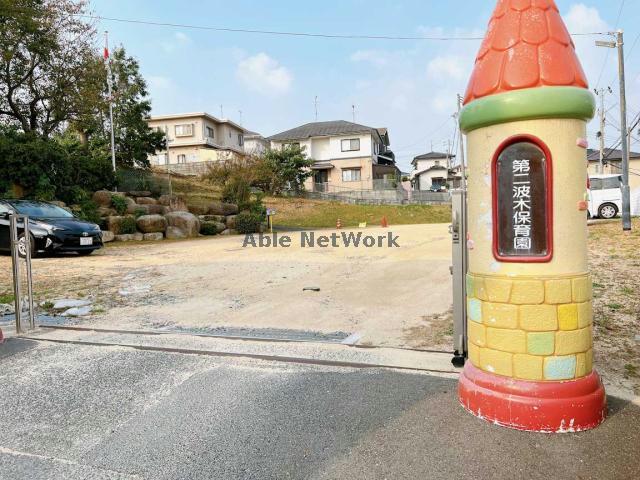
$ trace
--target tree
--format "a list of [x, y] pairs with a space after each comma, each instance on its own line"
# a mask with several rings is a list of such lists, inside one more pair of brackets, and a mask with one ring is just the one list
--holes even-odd
[[[127, 55], [124, 47], [120, 47], [111, 52], [110, 63], [114, 109], [114, 131], [116, 151], [116, 161], [118, 165], [149, 167], [148, 156], [166, 148], [165, 133], [153, 130], [147, 124], [151, 109], [146, 83], [139, 71], [139, 64], [134, 58]], [[98, 101], [91, 110], [86, 112], [73, 123], [73, 128], [82, 133], [88, 140], [92, 148], [110, 149], [109, 103], [107, 96], [107, 70], [102, 57], [96, 57], [92, 67], [93, 77], [99, 79], [101, 94]], [[91, 85], [85, 85], [86, 88], [93, 89]]]
[[314, 162], [312, 159], [307, 158], [303, 148], [298, 145], [282, 146], [282, 149], [272, 149], [265, 152], [263, 158], [266, 165], [273, 172], [272, 182], [268, 190], [274, 194], [281, 194], [286, 190], [290, 190], [297, 194], [304, 191], [304, 181], [312, 175], [310, 168]]
[[70, 121], [82, 115], [87, 105], [91, 105], [96, 99], [85, 96], [92, 90], [85, 85], [93, 80], [90, 74], [95, 54], [92, 49], [95, 31], [93, 26], [81, 20], [79, 16], [86, 12], [86, 2], [82, 0], [0, 0], [0, 119], [3, 123], [16, 126], [26, 133], [37, 133], [47, 138]]

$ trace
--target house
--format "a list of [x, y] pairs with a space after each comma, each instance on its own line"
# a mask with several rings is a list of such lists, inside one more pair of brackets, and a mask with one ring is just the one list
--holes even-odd
[[273, 149], [293, 144], [299, 145], [314, 162], [312, 167], [313, 175], [304, 185], [307, 190], [326, 192], [336, 192], [348, 190], [367, 190], [380, 189], [394, 185], [399, 177], [399, 170], [395, 163], [395, 156], [389, 148], [389, 135], [386, 128], [375, 128], [345, 121], [333, 121], [309, 123], [277, 134], [268, 138]]
[[246, 154], [251, 155], [260, 155], [270, 148], [270, 142], [264, 137], [258, 133], [250, 131], [246, 131], [244, 135], [244, 149]]
[[239, 125], [229, 120], [217, 118], [204, 112], [182, 114], [151, 116], [147, 124], [152, 128], [162, 132], [166, 135], [168, 149], [150, 157], [151, 166], [177, 165], [198, 163], [203, 164], [229, 158], [235, 158], [244, 156], [244, 137], [246, 130]]
[[447, 153], [435, 152], [429, 152], [415, 157], [412, 161], [413, 170], [411, 176], [411, 180], [415, 190], [429, 190], [433, 187], [439, 189], [443, 187], [452, 187], [456, 188], [459, 184], [461, 176], [459, 168], [453, 166], [455, 155]]

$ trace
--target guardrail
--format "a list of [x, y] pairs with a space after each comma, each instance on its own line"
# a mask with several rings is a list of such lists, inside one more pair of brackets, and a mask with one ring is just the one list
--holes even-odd
[[[20, 264], [21, 255], [24, 256], [26, 271], [27, 299], [29, 322], [29, 329], [35, 329], [35, 312], [33, 300], [33, 287], [31, 261], [32, 241], [29, 228], [29, 217], [15, 214], [11, 214], [9, 218], [11, 255], [12, 261], [13, 282], [15, 309], [15, 320], [16, 334], [22, 333], [22, 307], [23, 301]], [[23, 236], [19, 235], [19, 222], [22, 221]]]

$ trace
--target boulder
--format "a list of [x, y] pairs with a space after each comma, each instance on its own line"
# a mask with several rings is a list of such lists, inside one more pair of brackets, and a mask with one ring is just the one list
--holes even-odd
[[188, 211], [193, 214], [198, 216], [207, 214], [208, 210], [208, 207], [204, 206], [196, 205], [191, 205], [188, 207]]
[[164, 239], [164, 234], [161, 232], [155, 232], [153, 233], [145, 233], [143, 236], [143, 240], [146, 241], [160, 241]]
[[120, 216], [108, 216], [106, 222], [107, 230], [114, 232], [117, 235], [120, 230], [120, 226], [126, 217]]
[[135, 202], [140, 205], [155, 205], [159, 202], [155, 199], [147, 196], [148, 197], [137, 197], [135, 198]]
[[201, 221], [200, 234], [205, 235], [216, 235], [220, 233], [226, 229], [226, 226], [222, 223], [211, 221]]
[[49, 203], [57, 206], [61, 208], [65, 208], [66, 207], [66, 203], [62, 201], [51, 201], [47, 203]]
[[106, 230], [101, 232], [102, 234], [102, 242], [104, 243], [108, 243], [114, 241], [115, 236], [113, 232], [108, 230]]
[[217, 215], [223, 215], [225, 216], [238, 214], [239, 210], [238, 206], [234, 204], [219, 202], [215, 202], [210, 204], [208, 210], [208, 214]]
[[[165, 217], [168, 227], [174, 227], [180, 229], [183, 233], [185, 237], [197, 237], [200, 229], [200, 220], [194, 215], [185, 211], [174, 211], [166, 214]], [[169, 238], [168, 233], [166, 238]]]
[[230, 215], [226, 217], [225, 225], [226, 223], [227, 228], [231, 229], [235, 229], [236, 225], [236, 215]]
[[215, 222], [220, 222], [224, 224], [225, 220], [226, 217], [222, 215], [199, 215], [199, 219], [202, 221]]
[[179, 228], [178, 227], [168, 226], [165, 235], [167, 239], [182, 239], [186, 238], [186, 236], [183, 231]]
[[109, 207], [111, 206], [112, 199], [112, 193], [106, 190], [99, 190], [94, 193], [92, 197], [93, 202], [97, 204], [98, 206]]
[[236, 230], [232, 229], [225, 229], [224, 231], [219, 234], [224, 235], [235, 235], [239, 233]]
[[143, 214], [141, 215], [148, 215], [150, 212], [149, 207], [151, 206], [147, 205], [139, 205], [135, 203], [133, 203], [128, 205], [127, 209], [127, 213], [130, 214], [136, 214], [139, 212]]
[[220, 234], [227, 228], [225, 224], [222, 222], [215, 222], [216, 224], [217, 233]]
[[133, 241], [134, 239], [134, 235], [132, 234], [122, 234], [120, 235], [115, 235], [114, 240], [117, 242], [124, 242]]
[[146, 205], [148, 213], [149, 214], [154, 214], [163, 215], [167, 213], [166, 208], [165, 206], [159, 205]]
[[153, 215], [145, 215], [138, 217], [137, 222], [136, 220], [137, 229], [144, 233], [150, 233], [165, 232], [167, 225], [167, 221], [164, 216], [159, 215], [155, 214]]
[[174, 195], [162, 195], [158, 200], [159, 204], [169, 208], [169, 211], [188, 211], [187, 206], [185, 202], [181, 197]]
[[153, 194], [149, 191], [130, 191], [126, 193], [126, 194], [131, 197], [149, 197]]
[[135, 232], [137, 233], [132, 234], [134, 242], [135, 241], [143, 241], [144, 239], [144, 234], [140, 232]]
[[103, 206], [99, 206], [101, 207], [98, 207], [97, 211], [100, 217], [106, 217], [110, 216], [117, 215], [117, 212], [112, 208], [107, 207]]

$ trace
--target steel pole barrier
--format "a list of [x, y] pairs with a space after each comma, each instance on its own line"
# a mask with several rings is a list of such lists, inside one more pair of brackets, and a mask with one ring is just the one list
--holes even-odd
[[17, 225], [18, 219], [18, 215], [12, 214], [10, 217], [10, 235], [11, 251], [13, 274], [14, 297], [15, 309], [15, 318], [16, 334], [21, 334], [21, 293], [20, 270], [19, 263], [18, 240], [18, 230]]
[[29, 329], [35, 329], [35, 319], [33, 297], [33, 286], [32, 275], [31, 260], [32, 244], [31, 246], [32, 239], [30, 234], [29, 219], [28, 215], [23, 217], [24, 233], [25, 255], [26, 268], [29, 314]]

